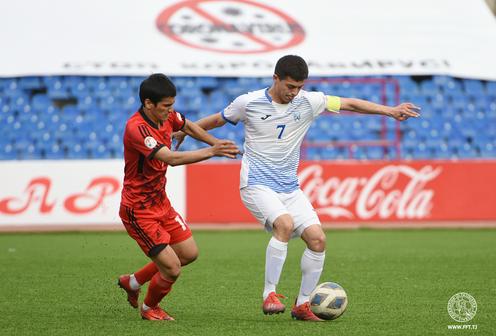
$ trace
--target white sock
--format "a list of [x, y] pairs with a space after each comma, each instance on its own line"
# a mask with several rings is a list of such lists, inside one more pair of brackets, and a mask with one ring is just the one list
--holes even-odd
[[129, 286], [130, 284], [131, 289], [136, 290], [140, 288], [140, 284], [137, 281], [134, 275], [135, 274], [131, 274], [130, 277]]
[[150, 309], [149, 305], [148, 307], [144, 302], [142, 305], [143, 312], [144, 311], [146, 311]]
[[269, 241], [266, 252], [265, 279], [265, 283], [263, 295], [263, 299], [266, 299], [270, 292], [275, 292], [282, 270], [287, 254], [288, 242], [282, 242], [273, 237]]
[[301, 283], [300, 291], [298, 296], [296, 305], [300, 305], [308, 301], [311, 293], [318, 283], [322, 272], [325, 258], [325, 252], [316, 252], [306, 248], [302, 256], [301, 261], [302, 278]]

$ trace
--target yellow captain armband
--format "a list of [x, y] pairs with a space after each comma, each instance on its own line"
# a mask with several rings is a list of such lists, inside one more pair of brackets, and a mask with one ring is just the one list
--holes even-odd
[[326, 96], [327, 99], [326, 108], [328, 111], [336, 113], [339, 113], [341, 106], [341, 104], [340, 97], [336, 96]]

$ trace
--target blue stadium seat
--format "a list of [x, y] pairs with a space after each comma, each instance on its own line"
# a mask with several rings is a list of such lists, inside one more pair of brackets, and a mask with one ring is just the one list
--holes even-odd
[[217, 87], [219, 84], [218, 80], [216, 78], [212, 77], [198, 77], [197, 80], [197, 84], [199, 88], [204, 89], [209, 89], [211, 90], [217, 88]]
[[4, 146], [1, 146], [0, 149], [0, 159], [3, 160], [14, 160], [18, 159], [18, 155], [17, 151], [12, 144], [9, 143]]
[[22, 89], [27, 90], [33, 90], [42, 89], [43, 87], [43, 83], [40, 77], [20, 77], [18, 83], [19, 85]]
[[310, 147], [306, 149], [306, 153], [305, 153], [307, 161], [308, 160], [321, 160], [322, 158], [322, 153], [320, 148], [314, 147]]
[[339, 159], [341, 160], [350, 156], [349, 155], [343, 148], [329, 146], [327, 147], [321, 148], [319, 149], [319, 153], [320, 159], [327, 160], [334, 160]]
[[26, 148], [21, 151], [20, 152], [20, 157], [18, 157], [22, 160], [37, 160], [42, 159], [41, 149], [33, 144], [31, 142]]
[[376, 160], [383, 159], [385, 156], [387, 151], [386, 148], [378, 146], [372, 146], [366, 148], [367, 158], [370, 159]]
[[117, 76], [113, 77], [109, 77], [108, 80], [108, 86], [111, 90], [115, 92], [118, 91], [131, 91], [131, 86], [129, 82], [127, 77]]
[[48, 148], [42, 151], [42, 154], [44, 151], [44, 158], [46, 159], [53, 160], [57, 160], [62, 159], [65, 157], [64, 153], [64, 149], [59, 145], [55, 143], [56, 144], [54, 144]]
[[43, 94], [37, 94], [32, 97], [31, 102], [31, 106], [34, 111], [38, 112], [42, 112], [47, 111], [48, 107], [52, 105], [52, 101], [51, 100], [47, 95]]
[[66, 146], [67, 158], [70, 159], [87, 159], [88, 157], [88, 152], [84, 149], [82, 145], [78, 143], [76, 143]]
[[460, 158], [470, 159], [477, 158], [478, 156], [478, 154], [476, 150], [470, 143], [467, 142], [465, 143], [457, 149]]
[[419, 142], [417, 146], [413, 149], [413, 157], [416, 159], [428, 159], [433, 158], [433, 153], [427, 146], [424, 142]]
[[69, 90], [65, 83], [65, 81], [61, 78], [59, 79], [54, 79], [50, 81], [49, 82], [47, 86], [47, 94], [50, 99], [67, 99], [71, 97], [70, 93], [69, 95]]
[[479, 80], [468, 79], [464, 79], [463, 81], [462, 79], [462, 85], [465, 92], [466, 93], [470, 95], [480, 95], [485, 93], [485, 88], [483, 83]]
[[479, 147], [479, 149], [480, 153], [483, 158], [496, 158], [496, 145], [495, 145], [492, 143], [487, 143], [482, 146]]
[[99, 143], [98, 145], [89, 149], [89, 154], [91, 158], [96, 159], [106, 159], [111, 158], [111, 153], [103, 143]]

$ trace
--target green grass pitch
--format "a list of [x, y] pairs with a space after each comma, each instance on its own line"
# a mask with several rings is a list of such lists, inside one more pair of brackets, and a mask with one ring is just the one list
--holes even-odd
[[[184, 268], [181, 276], [162, 306], [177, 319], [173, 322], [153, 322], [141, 320], [137, 311], [129, 306], [122, 290], [116, 286], [117, 275], [134, 271], [147, 261], [135, 243], [124, 233], [0, 234], [0, 335], [296, 335], [444, 335], [493, 334], [496, 327], [496, 230], [375, 230], [327, 231], [328, 243], [326, 263], [320, 282], [331, 280], [340, 283], [348, 292], [349, 306], [344, 315], [335, 321], [316, 323], [292, 321], [289, 312], [275, 316], [264, 316], [261, 311], [261, 293], [263, 284], [265, 247], [270, 236], [262, 231], [198, 231], [194, 234], [200, 249], [200, 257], [195, 263]], [[468, 292], [477, 299], [478, 310], [474, 319], [467, 323], [477, 325], [477, 330], [448, 330], [447, 325], [458, 324], [447, 314], [447, 301], [456, 292]], [[304, 246], [300, 240], [292, 240], [278, 290], [289, 298], [285, 302], [290, 308], [299, 288], [300, 277], [299, 262]]]

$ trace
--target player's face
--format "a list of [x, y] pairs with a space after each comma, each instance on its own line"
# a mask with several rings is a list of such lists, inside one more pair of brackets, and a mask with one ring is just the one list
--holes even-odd
[[145, 106], [149, 111], [156, 121], [160, 121], [162, 122], [167, 120], [171, 111], [173, 111], [173, 105], [175, 102], [175, 97], [168, 97], [164, 98], [156, 104], [154, 104], [150, 101], [147, 99], [145, 102]]
[[274, 81], [275, 95], [277, 96], [281, 103], [286, 104], [292, 101], [298, 94], [304, 85], [304, 81], [297, 81], [288, 76], [284, 79], [280, 79], [277, 75], [274, 75]]

